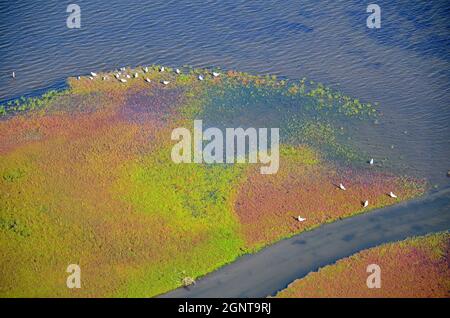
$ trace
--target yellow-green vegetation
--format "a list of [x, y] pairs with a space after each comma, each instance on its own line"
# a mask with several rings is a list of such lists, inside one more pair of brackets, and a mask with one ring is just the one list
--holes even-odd
[[164, 253], [170, 254], [161, 270], [163, 274], [154, 271], [153, 267], [143, 268], [125, 287], [123, 293], [127, 295], [153, 295], [180, 286], [180, 274], [164, 273], [164, 268], [181, 269], [188, 276], [197, 277], [213, 270], [221, 265], [232, 261], [245, 250], [242, 238], [238, 235], [239, 223], [233, 212], [233, 205], [236, 187], [239, 183], [245, 169], [243, 164], [229, 165], [185, 164], [187, 165], [174, 164], [170, 159], [170, 148], [163, 148], [143, 158], [127, 167], [117, 189], [117, 197], [130, 202], [136, 212], [157, 219], [166, 226], [159, 231], [159, 235], [176, 238]]
[[59, 96], [65, 92], [60, 92], [52, 90], [47, 92], [40, 97], [25, 98], [23, 97], [0, 105], [0, 117], [20, 112], [31, 111], [38, 110], [47, 106], [55, 97]]

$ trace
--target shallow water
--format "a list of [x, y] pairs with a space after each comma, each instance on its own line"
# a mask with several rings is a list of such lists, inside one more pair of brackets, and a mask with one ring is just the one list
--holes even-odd
[[[366, 16], [365, 5], [359, 1], [334, 1], [330, 3], [312, 1], [274, 1], [270, 4], [252, 1], [191, 1], [184, 3], [177, 1], [76, 1], [82, 11], [82, 29], [76, 30], [66, 28], [66, 4], [55, 0], [41, 1], [1, 1], [0, 11], [0, 99], [4, 100], [26, 94], [39, 93], [44, 89], [63, 86], [67, 77], [95, 70], [110, 70], [121, 66], [157, 63], [176, 66], [187, 64], [197, 67], [216, 66], [259, 74], [269, 73], [293, 79], [306, 77], [336, 88], [365, 102], [379, 102], [379, 108], [384, 115], [376, 125], [348, 125], [346, 129], [358, 131], [352, 133], [357, 144], [378, 161], [384, 159], [406, 163], [407, 174], [427, 177], [432, 184], [443, 186], [450, 183], [450, 179], [446, 177], [450, 152], [450, 93], [449, 89], [450, 23], [446, 16], [446, 1], [377, 1], [382, 11], [382, 29], [370, 30], [365, 27]], [[10, 76], [13, 70], [18, 77], [13, 80]]]

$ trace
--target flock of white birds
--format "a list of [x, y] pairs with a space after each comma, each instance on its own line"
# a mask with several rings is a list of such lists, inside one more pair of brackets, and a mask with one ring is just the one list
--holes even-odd
[[[123, 67], [114, 73], [114, 77], [121, 83], [127, 83], [128, 80], [132, 78], [136, 79], [140, 77], [138, 71], [131, 75], [127, 73], [126, 69], [127, 68]], [[148, 67], [142, 67], [143, 74], [143, 78], [146, 82], [151, 83], [151, 79], [150, 79], [144, 75], [150, 71]], [[90, 72], [89, 79], [92, 80], [96, 79], [98, 76], [98, 74], [94, 72]], [[206, 74], [201, 74], [197, 76], [199, 81], [204, 81]], [[210, 74], [213, 77], [217, 77], [222, 74], [214, 71]], [[170, 81], [166, 80], [162, 80], [160, 83], [164, 85], [170, 84]], [[175, 68], [175, 73], [179, 75], [182, 73], [179, 68]], [[163, 66], [159, 68], [159, 72], [165, 72], [166, 68]], [[102, 80], [109, 80], [109, 76], [102, 76]], [[80, 80], [82, 76], [77, 76], [77, 79]], [[13, 77], [15, 77], [15, 73], [13, 73]]]

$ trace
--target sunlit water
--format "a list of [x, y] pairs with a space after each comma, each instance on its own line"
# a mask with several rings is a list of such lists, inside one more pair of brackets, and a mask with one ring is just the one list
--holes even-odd
[[[159, 63], [172, 66], [189, 65], [197, 67], [217, 66], [260, 74], [270, 73], [291, 79], [306, 77], [337, 89], [348, 95], [355, 96], [366, 102], [378, 102], [383, 115], [377, 123], [359, 125], [353, 122], [347, 126], [354, 140], [363, 151], [378, 160], [404, 161], [407, 174], [428, 178], [432, 185], [445, 186], [450, 180], [446, 175], [450, 167], [450, 93], [449, 89], [450, 69], [450, 26], [447, 1], [375, 1], [382, 9], [382, 27], [378, 31], [366, 28], [366, 3], [359, 1], [272, 1], [271, 5], [263, 1], [149, 1], [86, 1], [71, 1], [81, 6], [82, 28], [78, 30], [66, 28], [66, 2], [53, 0], [41, 1], [1, 1], [0, 12], [0, 99], [5, 100], [22, 95], [37, 94], [46, 89], [62, 87], [67, 77], [95, 70], [111, 70], [121, 66]], [[13, 70], [17, 76], [13, 81], [10, 75]]]

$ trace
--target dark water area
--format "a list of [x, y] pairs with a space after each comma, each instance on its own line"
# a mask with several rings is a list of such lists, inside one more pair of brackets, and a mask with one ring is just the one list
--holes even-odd
[[[377, 161], [394, 162], [407, 174], [427, 178], [431, 185], [446, 186], [450, 181], [446, 175], [450, 167], [450, 90], [450, 26], [448, 1], [376, 1], [381, 8], [381, 29], [367, 29], [366, 24], [366, 3], [357, 0], [341, 1], [226, 1], [110, 1], [84, 0], [69, 2], [55, 1], [0, 1], [0, 100], [4, 101], [17, 96], [36, 94], [50, 88], [61, 88], [66, 77], [86, 74], [91, 71], [107, 71], [123, 66], [134, 66], [158, 63], [171, 66], [218, 67], [249, 72], [255, 74], [271, 74], [290, 79], [307, 78], [334, 88], [363, 102], [377, 103], [382, 117], [375, 123], [343, 123], [344, 128], [352, 135], [352, 142]], [[68, 29], [66, 25], [68, 3], [77, 3], [81, 8], [81, 29]], [[17, 74], [15, 79], [10, 78], [13, 71]]]

